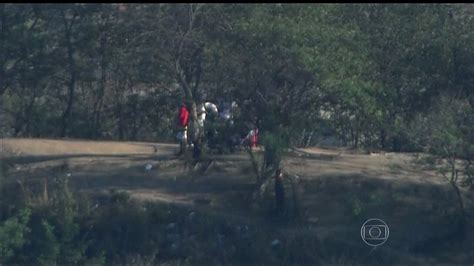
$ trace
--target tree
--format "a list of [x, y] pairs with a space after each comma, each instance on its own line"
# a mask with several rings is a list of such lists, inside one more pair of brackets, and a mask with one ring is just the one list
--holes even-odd
[[443, 96], [437, 102], [433, 104], [429, 114], [425, 117], [420, 117], [415, 121], [412, 138], [430, 154], [436, 156], [439, 167], [438, 170], [446, 179], [454, 190], [456, 196], [459, 212], [459, 221], [461, 225], [465, 225], [466, 221], [466, 212], [464, 204], [463, 196], [460, 189], [460, 178], [470, 179], [470, 170], [472, 158], [474, 158], [474, 145], [472, 137], [472, 123], [474, 116], [474, 112], [468, 101], [464, 99], [458, 99], [447, 96]]

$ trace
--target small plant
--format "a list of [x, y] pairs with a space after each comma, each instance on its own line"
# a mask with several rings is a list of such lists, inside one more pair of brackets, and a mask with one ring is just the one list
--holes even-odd
[[47, 265], [56, 264], [58, 257], [60, 253], [60, 244], [54, 232], [54, 226], [50, 224], [47, 220], [43, 219], [41, 223], [41, 229], [42, 227], [41, 233], [35, 238], [35, 242], [37, 242], [37, 252], [39, 252], [39, 256], [36, 258], [36, 262], [40, 265]]
[[383, 204], [383, 200], [381, 196], [376, 194], [371, 194], [370, 197], [370, 203], [374, 205], [379, 206]]
[[349, 209], [351, 214], [354, 218], [356, 218], [360, 217], [364, 210], [362, 201], [355, 195], [353, 195], [348, 198], [347, 203]]
[[273, 171], [279, 168], [282, 159], [283, 153], [287, 150], [288, 146], [288, 142], [281, 133], [275, 133], [269, 132], [262, 135], [262, 142], [265, 150], [264, 153], [264, 170], [270, 169]]
[[353, 203], [353, 214], [355, 217], [359, 217], [361, 214], [363, 210], [362, 207], [361, 201], [357, 199], [355, 199]]

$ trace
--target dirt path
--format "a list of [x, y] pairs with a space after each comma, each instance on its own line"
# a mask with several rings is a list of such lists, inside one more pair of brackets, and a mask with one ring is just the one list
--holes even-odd
[[98, 141], [78, 140], [64, 140], [42, 139], [0, 139], [0, 158], [11, 157], [34, 156], [50, 156], [83, 155], [136, 155], [134, 154], [150, 155], [171, 154], [176, 147], [174, 144], [161, 144], [141, 142]]

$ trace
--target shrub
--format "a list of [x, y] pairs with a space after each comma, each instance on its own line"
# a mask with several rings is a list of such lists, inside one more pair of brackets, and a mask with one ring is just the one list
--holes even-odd
[[14, 256], [16, 251], [20, 250], [25, 244], [30, 230], [28, 227], [28, 223], [30, 219], [31, 211], [25, 208], [20, 211], [17, 215], [10, 218], [3, 222], [0, 226], [0, 263], [6, 263]]
[[262, 143], [264, 147], [264, 156], [265, 170], [269, 168], [275, 170], [280, 167], [281, 162], [283, 154], [287, 149], [289, 144], [283, 133], [277, 132], [265, 132], [262, 136]]

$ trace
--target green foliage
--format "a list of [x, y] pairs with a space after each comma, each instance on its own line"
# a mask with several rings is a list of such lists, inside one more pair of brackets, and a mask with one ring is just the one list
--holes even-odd
[[0, 263], [7, 263], [10, 259], [14, 257], [15, 253], [19, 250], [26, 244], [30, 230], [28, 227], [28, 225], [31, 213], [30, 209], [23, 209], [15, 216], [11, 217], [1, 223], [0, 228]]
[[[25, 221], [25, 229], [28, 233], [24, 243], [20, 249], [16, 249], [14, 254], [10, 262], [24, 264], [54, 265], [59, 264], [77, 265], [85, 260], [85, 251], [88, 245], [87, 241], [82, 237], [80, 230], [80, 219], [79, 215], [86, 215], [82, 211], [77, 208], [75, 197], [69, 190], [66, 179], [58, 177], [53, 179], [49, 192], [50, 200], [38, 202], [32, 200], [28, 203], [31, 210], [31, 218]], [[4, 199], [7, 200], [8, 195], [3, 195]], [[14, 203], [20, 205], [21, 201]]]
[[275, 170], [280, 167], [280, 163], [282, 159], [283, 154], [288, 148], [288, 142], [285, 137], [281, 133], [277, 132], [264, 132], [261, 137], [261, 142], [264, 147], [264, 155], [265, 167], [266, 169], [271, 168], [269, 169]]
[[130, 199], [129, 195], [124, 192], [116, 192], [111, 195], [110, 204], [99, 209], [99, 213], [95, 213], [95, 224], [90, 233], [94, 236], [94, 241], [90, 249], [99, 255], [102, 250], [107, 259], [112, 261], [119, 258], [123, 258], [129, 254], [138, 254], [149, 255], [154, 252], [156, 242], [153, 241], [151, 225], [148, 219], [148, 215], [144, 207], [138, 205], [138, 203]]
[[442, 95], [432, 106], [427, 116], [418, 119], [417, 124], [413, 126], [415, 134], [419, 134], [415, 140], [428, 152], [435, 156], [438, 162], [437, 168], [438, 172], [444, 176], [452, 187], [455, 194], [460, 215], [459, 221], [463, 224], [466, 220], [466, 213], [464, 200], [459, 188], [459, 184], [458, 180], [462, 177], [461, 183], [469, 184], [472, 179], [471, 164], [474, 157], [473, 148], [474, 144], [472, 134], [473, 126], [474, 110], [469, 101], [448, 95]]
[[351, 207], [351, 213], [354, 217], [359, 218], [363, 212], [364, 211], [363, 204], [359, 198], [355, 196], [353, 196], [350, 201]]
[[426, 152], [430, 153], [441, 159], [451, 160], [460, 159], [469, 160], [473, 154], [472, 129], [473, 109], [466, 100], [458, 99], [448, 96], [442, 96], [435, 102], [427, 115], [419, 115], [413, 124], [409, 132], [412, 139], [418, 146], [424, 148]]
[[41, 225], [41, 233], [35, 239], [38, 249], [33, 251], [38, 252], [38, 257], [36, 258], [36, 262], [41, 265], [53, 265], [57, 264], [58, 256], [59, 256], [61, 247], [54, 232], [54, 228], [47, 220], [42, 220]]
[[113, 5], [91, 4], [57, 5], [26, 5], [2, 4], [4, 26], [2, 31], [3, 49], [0, 115], [2, 119], [1, 132], [7, 136], [55, 137], [64, 134], [71, 137], [143, 140], [173, 140], [176, 110], [182, 99], [197, 101], [237, 100], [242, 112], [236, 124], [255, 123], [263, 130], [273, 130], [280, 125], [293, 130], [288, 139], [293, 143], [304, 142], [297, 132], [315, 132], [319, 136], [321, 127], [330, 127], [325, 131], [336, 136], [343, 145], [393, 150], [420, 151], [423, 147], [414, 145], [408, 132], [417, 115], [426, 116], [433, 102], [440, 94], [451, 94], [473, 103], [472, 84], [474, 54], [470, 46], [474, 40], [472, 16], [463, 5], [292, 5], [214, 5], [210, 4], [158, 5]]
[[60, 251], [57, 263], [62, 264], [76, 264], [80, 262], [83, 256], [86, 245], [80, 237], [79, 225], [78, 221], [79, 215], [75, 198], [69, 190], [67, 182], [68, 182], [68, 178], [56, 178], [56, 185], [57, 187], [53, 196], [53, 203], [52, 207], [54, 211], [51, 218], [54, 223], [54, 232], [60, 246], [59, 252]]

